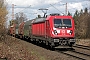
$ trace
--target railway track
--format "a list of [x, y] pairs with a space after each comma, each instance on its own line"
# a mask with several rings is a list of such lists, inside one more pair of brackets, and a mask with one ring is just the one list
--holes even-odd
[[55, 51], [69, 56], [74, 58], [78, 60], [90, 60], [90, 54], [79, 51], [76, 50], [77, 47], [79, 49], [77, 50], [83, 49], [84, 50], [88, 50], [89, 52], [90, 48], [90, 47], [81, 45], [79, 45], [76, 44], [76, 45], [72, 47], [76, 47], [74, 48], [76, 49], [72, 50], [67, 51], [69, 50], [65, 51], [61, 51], [57, 49]]
[[87, 46], [76, 44], [77, 46], [81, 46], [90, 48], [90, 46]]
[[58, 52], [72, 57], [78, 60], [90, 60], [90, 47], [89, 46], [85, 46], [76, 44], [76, 45], [72, 47], [75, 49], [71, 50], [73, 49], [65, 51], [61, 51], [57, 49], [56, 51], [58, 51]]
[[86, 46], [75, 44], [77, 45], [72, 46], [74, 47], [83, 49], [90, 50], [90, 46]]
[[[70, 48], [68, 52], [68, 50], [66, 51], [60, 51], [59, 49], [55, 49], [55, 51], [69, 56], [78, 60], [90, 60], [90, 54], [79, 51], [76, 50], [76, 48], [73, 50], [71, 49], [70, 51]], [[86, 50], [90, 50], [87, 45], [87, 48], [86, 46], [76, 45], [74, 47], [80, 48], [77, 50], [83, 49], [85, 51]]]
[[61, 51], [57, 50], [58, 52], [72, 57], [78, 60], [90, 60], [90, 55], [79, 52], [75, 51], [76, 50], [66, 51]]

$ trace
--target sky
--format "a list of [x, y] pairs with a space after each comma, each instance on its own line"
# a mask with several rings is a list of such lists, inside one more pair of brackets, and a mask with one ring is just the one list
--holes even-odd
[[26, 15], [29, 20], [30, 20], [37, 17], [37, 15], [41, 15], [42, 17], [43, 13], [40, 9], [39, 11], [40, 8], [48, 9], [47, 12], [47, 14], [54, 13], [61, 13], [59, 14], [64, 15], [62, 13], [66, 14], [65, 13], [66, 7], [66, 2], [67, 4], [67, 11], [71, 12], [72, 14], [73, 15], [77, 9], [78, 10], [81, 11], [79, 10], [83, 9], [87, 7], [89, 10], [90, 8], [90, 0], [6, 0], [7, 4], [7, 6], [9, 14], [8, 13], [9, 21], [12, 17], [12, 4], [14, 4], [14, 14], [21, 12], [22, 12]]

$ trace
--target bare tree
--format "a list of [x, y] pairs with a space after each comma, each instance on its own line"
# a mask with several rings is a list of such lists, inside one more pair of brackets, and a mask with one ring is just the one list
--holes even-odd
[[27, 20], [26, 15], [22, 12], [18, 12], [20, 13], [16, 13], [15, 16], [16, 20], [15, 18], [17, 24], [21, 24], [19, 23], [23, 22]]
[[5, 28], [6, 16], [8, 12], [7, 11], [5, 3], [5, 0], [0, 0], [0, 40], [1, 38], [5, 33]]

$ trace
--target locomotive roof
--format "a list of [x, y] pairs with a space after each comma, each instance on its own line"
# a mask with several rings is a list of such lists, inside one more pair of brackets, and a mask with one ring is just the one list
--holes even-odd
[[[44, 22], [46, 21], [46, 18], [36, 18], [38, 19], [33, 19], [25, 22], [25, 25], [29, 25], [37, 23]], [[53, 16], [55, 17], [59, 17], [62, 18], [60, 17], [64, 18], [68, 18], [66, 17], [70, 18], [72, 16]], [[47, 19], [51, 17], [54, 17], [52, 16], [48, 16]]]
[[31, 23], [37, 23], [46, 21], [46, 18], [36, 18], [38, 19], [33, 19], [33, 22]]

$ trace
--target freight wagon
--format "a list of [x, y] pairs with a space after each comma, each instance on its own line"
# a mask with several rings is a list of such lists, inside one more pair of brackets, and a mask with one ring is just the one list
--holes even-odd
[[17, 25], [14, 24], [10, 26], [9, 25], [9, 29], [8, 34], [12, 36], [15, 36], [15, 26]]

